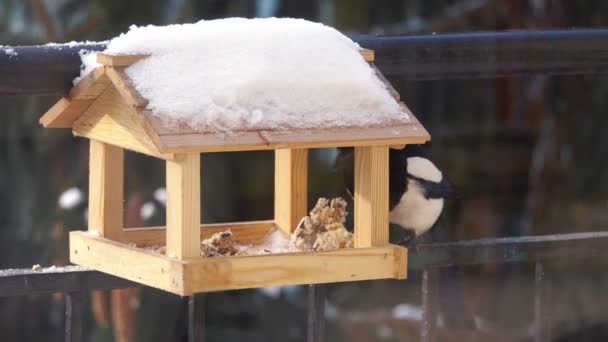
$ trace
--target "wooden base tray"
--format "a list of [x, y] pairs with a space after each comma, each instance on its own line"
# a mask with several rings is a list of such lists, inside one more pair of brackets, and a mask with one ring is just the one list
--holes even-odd
[[126, 241], [115, 241], [82, 231], [72, 231], [70, 235], [70, 262], [183, 296], [201, 292], [274, 286], [325, 283], [393, 278], [398, 279], [406, 279], [407, 249], [396, 245], [390, 245], [368, 248], [354, 248], [317, 252], [258, 255], [254, 256], [206, 257], [184, 260], [180, 260], [141, 248], [134, 247]]

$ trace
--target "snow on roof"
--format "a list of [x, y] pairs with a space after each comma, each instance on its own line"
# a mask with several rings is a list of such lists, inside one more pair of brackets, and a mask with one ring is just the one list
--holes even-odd
[[[169, 125], [184, 123], [199, 131], [223, 131], [265, 129], [298, 129], [384, 125], [408, 120], [407, 116], [359, 53], [360, 46], [331, 27], [299, 19], [274, 18], [262, 19], [229, 18], [180, 25], [131, 27], [129, 31], [111, 40], [105, 53], [120, 55], [146, 54], [150, 56], [126, 68], [126, 72], [141, 95], [149, 101], [147, 108]], [[83, 58], [84, 70], [91, 70], [95, 61], [90, 58]]]

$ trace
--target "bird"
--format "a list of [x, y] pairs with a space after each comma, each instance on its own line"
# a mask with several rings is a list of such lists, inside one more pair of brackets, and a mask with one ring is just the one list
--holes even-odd
[[[397, 244], [408, 245], [416, 241], [436, 226], [445, 205], [445, 200], [456, 197], [456, 192], [452, 183], [448, 178], [426, 155], [427, 145], [408, 145], [402, 149], [390, 149], [389, 156], [389, 222], [401, 228], [403, 237]], [[339, 148], [335, 163], [336, 168], [343, 170], [347, 189], [352, 194], [353, 185], [352, 168], [353, 148]]]
[[[397, 232], [402, 238], [395, 243], [410, 248], [419, 248], [423, 244], [444, 242], [449, 241], [448, 227], [441, 224], [439, 219], [448, 200], [460, 197], [455, 187], [445, 173], [441, 171], [437, 165], [429, 159], [428, 152], [429, 144], [423, 145], [408, 145], [402, 149], [389, 149], [389, 222], [398, 228]], [[462, 329], [473, 329], [475, 324], [466, 292], [467, 284], [463, 270], [456, 266], [439, 269], [439, 306], [445, 326]], [[334, 164], [335, 168], [342, 170], [348, 194], [352, 192], [354, 183], [353, 170], [354, 152], [352, 148], [339, 148]], [[408, 271], [408, 278], [421, 280], [421, 273], [413, 271]]]

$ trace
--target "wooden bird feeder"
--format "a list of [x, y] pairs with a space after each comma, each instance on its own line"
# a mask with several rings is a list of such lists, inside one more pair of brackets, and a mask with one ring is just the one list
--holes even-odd
[[[88, 231], [74, 231], [70, 233], [70, 262], [181, 295], [188, 295], [198, 292], [283, 285], [323, 283], [406, 277], [407, 249], [388, 243], [389, 185], [389, 148], [402, 148], [407, 144], [419, 144], [430, 140], [428, 133], [403, 104], [410, 119], [400, 124], [383, 127], [324, 129], [285, 132], [267, 130], [242, 132], [229, 136], [217, 133], [201, 133], [186, 126], [168, 127], [145, 109], [147, 102], [134, 88], [124, 69], [146, 56], [115, 56], [98, 54], [97, 59], [102, 65], [82, 79], [67, 96], [58, 101], [40, 120], [43, 126], [49, 128], [72, 128], [74, 135], [88, 138], [90, 142]], [[238, 244], [260, 241], [275, 227], [287, 235], [293, 231], [302, 217], [307, 214], [307, 165], [309, 148], [348, 147], [355, 147], [354, 230], [354, 247], [327, 251], [245, 256], [201, 257], [201, 240], [216, 232], [231, 229]], [[200, 153], [251, 150], [275, 150], [275, 219], [267, 221], [214, 224], [201, 224]], [[166, 160], [166, 227], [144, 228], [125, 228], [123, 222], [124, 149]], [[361, 52], [397, 99], [398, 95], [373, 65], [373, 50]], [[166, 254], [155, 253], [139, 246], [166, 245]]]

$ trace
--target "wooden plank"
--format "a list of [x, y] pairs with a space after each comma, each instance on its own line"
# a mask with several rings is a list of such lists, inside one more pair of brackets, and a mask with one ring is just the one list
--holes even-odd
[[159, 135], [159, 144], [165, 153], [214, 152], [261, 150], [319, 148], [382, 145], [396, 145], [421, 144], [430, 140], [429, 134], [419, 122], [413, 121], [408, 124], [401, 124], [388, 127], [377, 127], [330, 129], [299, 131], [269, 131], [236, 133], [232, 135], [217, 133], [176, 134]]
[[41, 117], [40, 122], [45, 128], [71, 128], [74, 122], [80, 115], [86, 111], [96, 98], [102, 94], [110, 83], [109, 79], [105, 74], [103, 68], [97, 68], [82, 79], [71, 89], [68, 97], [63, 97]]
[[363, 49], [359, 51], [361, 52], [360, 53], [367, 62], [374, 62], [375, 58], [375, 54], [374, 50], [367, 49]]
[[84, 113], [93, 102], [93, 100], [71, 100], [66, 97], [62, 97], [59, 101], [52, 106], [40, 119], [40, 123], [46, 128], [71, 128], [74, 122], [80, 115]]
[[123, 98], [129, 104], [134, 107], [141, 108], [145, 107], [149, 101], [142, 97], [139, 93], [134, 87], [128, 75], [124, 72], [124, 68], [120, 67], [112, 68], [114, 67], [106, 67], [106, 73], [109, 78]]
[[191, 153], [245, 151], [274, 149], [274, 146], [269, 144], [262, 138], [258, 132], [235, 132], [234, 134], [218, 133], [203, 133], [183, 134], [159, 135], [159, 144], [162, 150], [166, 153]]
[[370, 146], [366, 147], [355, 147], [354, 188], [354, 242], [356, 248], [383, 245], [388, 243], [389, 223], [389, 155], [388, 146]]
[[395, 265], [395, 278], [400, 279], [407, 279], [408, 261], [408, 251], [406, 247], [399, 246], [399, 248], [395, 250], [396, 255], [395, 260], [396, 260]]
[[274, 213], [275, 221], [278, 227], [287, 234], [291, 234], [295, 230], [298, 223], [307, 213], [307, 201], [308, 153], [308, 149], [279, 149], [275, 151], [275, 173], [274, 206]]
[[117, 67], [126, 67], [131, 65], [147, 57], [147, 55], [113, 55], [102, 53], [97, 53], [97, 62], [106, 66]]
[[270, 145], [279, 148], [313, 148], [385, 145], [420, 144], [431, 139], [425, 129], [418, 123], [413, 122], [406, 124], [402, 123], [384, 127], [365, 127], [334, 129], [327, 129], [311, 131], [263, 131], [262, 135]]
[[201, 215], [200, 180], [201, 176], [200, 169], [200, 154], [192, 154], [176, 155], [174, 160], [166, 160], [166, 179], [167, 199], [166, 216], [167, 228], [166, 232], [167, 250], [167, 255], [180, 259], [200, 258], [200, 233]]
[[110, 80], [105, 73], [104, 68], [96, 68], [79, 81], [70, 91], [69, 94], [70, 99], [75, 100], [92, 100], [96, 99], [100, 95], [101, 95], [110, 83]]
[[396, 273], [396, 264], [402, 265], [406, 262], [403, 258], [404, 253], [397, 251], [403, 247], [391, 245], [385, 245], [372, 248], [353, 248], [322, 252], [281, 254], [253, 256], [206, 258], [184, 263], [184, 293], [188, 294], [197, 292], [276, 286], [341, 282], [392, 278], [403, 279], [403, 273]]
[[[236, 241], [240, 243], [250, 243], [262, 241], [275, 226], [271, 219], [266, 221], [239, 222], [229, 223], [205, 224], [200, 225], [200, 234], [201, 240], [210, 237], [212, 234], [230, 229], [232, 232]], [[128, 228], [124, 230], [121, 241], [125, 243], [133, 243], [138, 246], [160, 246], [166, 244], [166, 231], [165, 227], [143, 227], [141, 228]]]
[[70, 235], [70, 261], [73, 263], [136, 282], [178, 294], [182, 294], [183, 284], [183, 264], [179, 261], [156, 253], [150, 252], [107, 239], [95, 236], [86, 232], [72, 231]]
[[70, 258], [71, 262], [143, 284], [181, 295], [190, 295], [196, 292], [303, 284], [311, 284], [393, 278], [404, 279], [403, 272], [396, 272], [396, 265], [405, 265], [405, 250], [402, 246], [389, 245], [359, 249], [353, 248], [322, 252], [279, 254], [248, 256], [206, 258], [202, 257], [188, 260], [179, 260], [83, 232], [76, 231], [70, 233]]
[[92, 232], [96, 232], [101, 236], [113, 239], [119, 239], [121, 235], [123, 227], [124, 175], [124, 151], [122, 148], [101, 142], [91, 140], [90, 145], [89, 168], [89, 191], [88, 214], [88, 229]]
[[114, 86], [109, 86], [106, 90], [86, 111], [73, 125], [73, 133], [78, 136], [81, 136], [119, 146], [126, 149], [142, 153], [162, 159], [170, 159], [174, 156], [169, 153], [161, 153], [157, 148], [150, 132], [152, 129], [146, 127], [148, 124], [145, 117], [140, 115], [129, 105], [122, 98]]
[[[176, 123], [172, 125], [168, 126], [161, 120], [159, 116], [155, 115], [149, 110], [141, 109], [140, 113], [146, 117], [150, 125], [159, 136], [165, 135], [182, 134], [200, 134], [185, 123]], [[220, 134], [223, 138], [227, 136], [226, 134]]]

